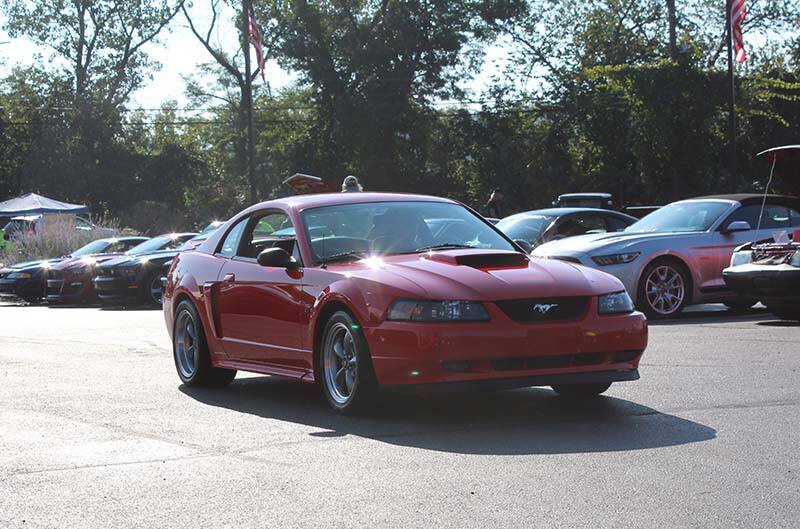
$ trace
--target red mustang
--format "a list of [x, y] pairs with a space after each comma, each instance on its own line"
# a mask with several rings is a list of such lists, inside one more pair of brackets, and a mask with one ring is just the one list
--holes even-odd
[[602, 393], [614, 382], [638, 379], [638, 363], [647, 343], [647, 319], [635, 310], [620, 281], [603, 272], [560, 261], [529, 258], [519, 247], [472, 210], [454, 201], [426, 196], [371, 193], [347, 193], [300, 196], [260, 203], [236, 215], [195, 250], [176, 256], [166, 280], [163, 311], [173, 343], [175, 367], [186, 385], [223, 385], [232, 381], [238, 369], [319, 383], [333, 409], [349, 413], [368, 403], [377, 386], [440, 385], [454, 387], [485, 385], [501, 388], [550, 385], [561, 395], [586, 396]]

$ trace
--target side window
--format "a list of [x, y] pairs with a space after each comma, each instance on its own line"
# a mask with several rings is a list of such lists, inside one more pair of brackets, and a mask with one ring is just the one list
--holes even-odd
[[238, 249], [242, 234], [248, 222], [249, 218], [246, 217], [238, 222], [228, 233], [218, 253], [226, 257], [231, 257], [235, 255]]
[[299, 259], [295, 242], [295, 230], [287, 214], [283, 212], [271, 212], [260, 215], [256, 214], [247, 224], [247, 228], [243, 232], [237, 255], [241, 257], [256, 258], [260, 252], [267, 248], [280, 247]]
[[592, 214], [583, 214], [569, 217], [563, 220], [559, 225], [556, 233], [564, 237], [568, 237], [590, 233], [603, 233], [607, 231], [605, 223], [601, 216]]
[[608, 232], [617, 232], [624, 231], [629, 224], [629, 223], [617, 217], [611, 216], [605, 217]]
[[[789, 228], [791, 224], [788, 207], [778, 205], [766, 204], [764, 209], [760, 224], [761, 229], [768, 229]], [[759, 225], [759, 215], [761, 211], [761, 205], [749, 205], [741, 208], [732, 213], [728, 218], [723, 226], [726, 226], [735, 221], [744, 221], [748, 222], [754, 231]]]

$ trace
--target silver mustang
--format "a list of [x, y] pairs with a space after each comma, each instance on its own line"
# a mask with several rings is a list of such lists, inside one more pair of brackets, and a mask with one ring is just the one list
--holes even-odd
[[759, 218], [763, 195], [740, 194], [703, 197], [672, 203], [648, 215], [619, 233], [584, 235], [551, 242], [539, 246], [532, 252], [534, 256], [559, 259], [599, 269], [612, 274], [622, 281], [638, 308], [653, 318], [674, 316], [688, 304], [721, 302], [735, 308], [751, 307], [757, 300], [738, 297], [723, 281], [722, 270], [729, 265], [734, 248], [746, 242], [771, 237], [774, 232], [800, 227], [800, 203], [797, 199], [773, 195], [767, 196], [763, 214]]

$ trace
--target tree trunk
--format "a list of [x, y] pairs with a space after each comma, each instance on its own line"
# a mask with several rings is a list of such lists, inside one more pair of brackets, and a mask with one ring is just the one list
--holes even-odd
[[669, 55], [672, 60], [677, 60], [677, 20], [675, 0], [666, 0], [667, 15], [669, 36]]

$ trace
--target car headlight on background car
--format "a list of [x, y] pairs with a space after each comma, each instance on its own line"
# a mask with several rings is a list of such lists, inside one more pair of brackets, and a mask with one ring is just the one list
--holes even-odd
[[482, 303], [473, 301], [438, 301], [416, 300], [398, 300], [390, 307], [388, 319], [394, 321], [432, 321], [436, 322], [457, 321], [489, 321], [489, 316]]
[[609, 294], [598, 296], [598, 314], [613, 314], [630, 313], [634, 311], [634, 306], [632, 300], [626, 291], [622, 291]]
[[800, 250], [797, 250], [792, 257], [789, 262], [790, 266], [799, 267], [800, 267]]
[[592, 260], [599, 265], [603, 266], [629, 263], [636, 259], [640, 254], [640, 252], [630, 252], [624, 253], [592, 257]]
[[8, 274], [7, 278], [10, 279], [30, 279], [32, 278], [32, 274], [25, 272], [13, 272], [9, 274]]
[[753, 253], [750, 249], [745, 251], [734, 252], [731, 257], [730, 264], [731, 267], [751, 263]]

